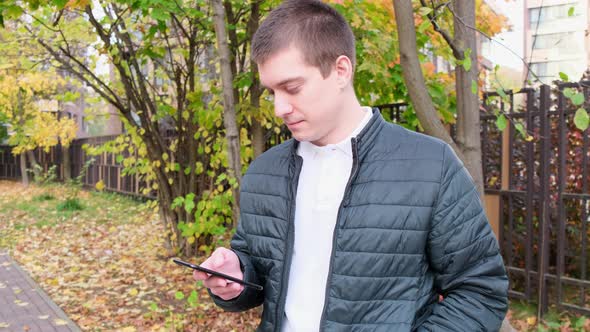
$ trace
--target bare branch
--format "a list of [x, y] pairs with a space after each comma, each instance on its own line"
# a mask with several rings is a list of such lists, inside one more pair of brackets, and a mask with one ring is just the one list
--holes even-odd
[[[448, 32], [444, 29], [439, 26], [436, 20], [436, 16], [435, 15], [436, 11], [434, 9], [433, 12], [429, 13], [427, 16], [432, 24], [435, 31], [437, 31], [443, 38], [451, 48], [456, 59], [460, 60], [464, 60], [464, 50], [458, 45], [455, 42]], [[420, 0], [423, 7], [428, 7], [425, 0]]]
[[[171, 16], [172, 20], [176, 23], [177, 29], [182, 32], [182, 33], [185, 37], [186, 38], [190, 38], [189, 34], [184, 28], [180, 21], [178, 19], [176, 15], [172, 13]], [[179, 39], [180, 41], [180, 36]]]
[[59, 22], [59, 21], [62, 16], [64, 12], [65, 8], [59, 11], [57, 16], [52, 25], [55, 27]]

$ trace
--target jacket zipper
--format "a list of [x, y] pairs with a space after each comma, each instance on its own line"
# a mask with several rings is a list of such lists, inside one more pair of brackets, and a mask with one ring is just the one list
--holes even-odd
[[358, 162], [357, 139], [352, 137], [352, 149], [353, 163], [350, 177], [345, 188], [344, 194], [337, 214], [336, 224], [333, 232], [332, 247], [329, 268], [324, 300], [324, 306], [322, 311], [322, 315], [320, 321], [320, 331], [324, 330], [326, 321], [325, 318], [327, 314], [326, 311], [328, 303], [330, 285], [332, 277], [333, 269], [334, 253], [336, 245], [336, 234], [337, 234], [341, 217], [341, 214], [344, 203], [348, 198], [350, 194], [351, 186], [352, 182], [355, 177], [359, 167]]
[[289, 210], [289, 221], [287, 239], [287, 246], [286, 257], [283, 268], [281, 287], [279, 293], [279, 299], [277, 309], [277, 314], [276, 327], [275, 331], [280, 332], [282, 328], [285, 304], [289, 278], [292, 257], [292, 253], [294, 246], [294, 223], [298, 182], [303, 160], [300, 156], [296, 155], [295, 158], [295, 176], [291, 185], [292, 189], [292, 203]]

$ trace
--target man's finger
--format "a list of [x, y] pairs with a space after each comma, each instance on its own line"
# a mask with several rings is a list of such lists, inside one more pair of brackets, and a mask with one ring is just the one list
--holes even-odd
[[223, 266], [225, 262], [225, 257], [220, 251], [220, 254], [215, 257], [214, 260], [214, 266], [217, 268], [219, 268]]
[[210, 257], [200, 264], [202, 267], [214, 270], [218, 269], [222, 264], [223, 266], [224, 256], [220, 250], [222, 248], [218, 248], [212, 253]]
[[208, 288], [226, 287], [228, 283], [225, 279], [217, 277], [211, 276], [204, 281], [204, 285]]
[[194, 279], [204, 281], [202, 280], [207, 280], [205, 279], [209, 278], [209, 275], [205, 273], [200, 271], [195, 270], [194, 269], [193, 274]]
[[215, 289], [218, 293], [226, 295], [229, 294], [234, 294], [239, 293], [243, 290], [243, 286], [237, 283], [228, 283], [226, 287], [216, 287]]
[[225, 257], [223, 248], [218, 248], [213, 254], [211, 258], [211, 262], [214, 268], [218, 268], [217, 269], [223, 266], [226, 260]]
[[243, 288], [243, 286], [239, 284], [235, 283], [230, 283], [225, 287], [221, 287], [211, 288], [211, 292], [216, 295], [224, 299], [229, 299], [233, 298], [237, 296], [242, 292]]

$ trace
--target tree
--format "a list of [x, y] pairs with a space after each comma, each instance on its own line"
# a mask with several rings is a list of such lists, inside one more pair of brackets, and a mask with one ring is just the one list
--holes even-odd
[[240, 147], [238, 131], [236, 122], [234, 92], [233, 85], [233, 78], [230, 60], [230, 51], [227, 40], [225, 13], [225, 9], [221, 0], [212, 0], [212, 4], [214, 13], [214, 23], [219, 54], [221, 70], [224, 102], [224, 115], [223, 117], [225, 125], [228, 149], [228, 155], [230, 176], [235, 177], [237, 181], [238, 186], [234, 186], [233, 195], [234, 199], [233, 210], [233, 224], [236, 228], [239, 217], [239, 208], [237, 203], [239, 200], [239, 191], [238, 187], [241, 182], [241, 176]]
[[[125, 1], [68, 2], [58, 1], [31, 2], [24, 19], [17, 20], [59, 65], [59, 69], [67, 72], [119, 110], [128, 134], [101, 148], [89, 147], [88, 152], [112, 151], [119, 154], [117, 160], [123, 163], [127, 174], [136, 174], [149, 185], [148, 191], [155, 190], [158, 194], [159, 211], [166, 228], [166, 242], [171, 251], [192, 255], [198, 249], [207, 251], [215, 236], [224, 234], [226, 227], [237, 221], [237, 192], [243, 166], [252, 156], [250, 133], [244, 128], [238, 130], [234, 108], [227, 98], [233, 93], [238, 122], [256, 123], [250, 114], [244, 115], [241, 111], [250, 92], [248, 80], [253, 81], [249, 66], [244, 64], [252, 31], [241, 33], [257, 23], [246, 18], [252, 7], [258, 13], [260, 3], [225, 2], [229, 20], [235, 23], [229, 30], [229, 58], [225, 44], [223, 12], [207, 1], [196, 0], [183, 3], [175, 1], [155, 1], [141, 2]], [[17, 19], [24, 9], [13, 3], [0, 8], [0, 14]], [[218, 35], [218, 51], [223, 55], [221, 89], [213, 42]], [[96, 70], [98, 62], [106, 60], [110, 71], [108, 75], [99, 75]], [[270, 111], [270, 106], [260, 102], [260, 92], [254, 92], [250, 102]], [[219, 91], [225, 91], [224, 103], [218, 96]], [[227, 75], [228, 59], [233, 75]], [[265, 121], [270, 130], [276, 123]], [[212, 12], [218, 18], [216, 30]]]
[[56, 115], [39, 108], [42, 102], [52, 97], [57, 93], [60, 81], [55, 73], [47, 72], [33, 72], [15, 69], [5, 64], [4, 70], [0, 71], [0, 113], [5, 122], [10, 128], [8, 144], [13, 146], [12, 153], [21, 156], [21, 171], [23, 184], [28, 185], [28, 176], [26, 166], [26, 158], [27, 154], [32, 167], [39, 168], [32, 152], [35, 148], [41, 148], [47, 150], [61, 142], [62, 146], [68, 146], [76, 135], [77, 127], [74, 121], [66, 118], [59, 119]]

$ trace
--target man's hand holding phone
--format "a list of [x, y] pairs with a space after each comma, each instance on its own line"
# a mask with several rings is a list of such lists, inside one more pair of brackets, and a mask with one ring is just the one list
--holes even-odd
[[[243, 279], [243, 272], [241, 271], [239, 259], [233, 251], [225, 248], [218, 248], [213, 252], [211, 256], [199, 266], [223, 273], [239, 279]], [[213, 294], [225, 300], [230, 300], [240, 295], [244, 288], [241, 284], [199, 271], [195, 270], [193, 274], [194, 279], [198, 281], [203, 281], [204, 286], [210, 289]]]

